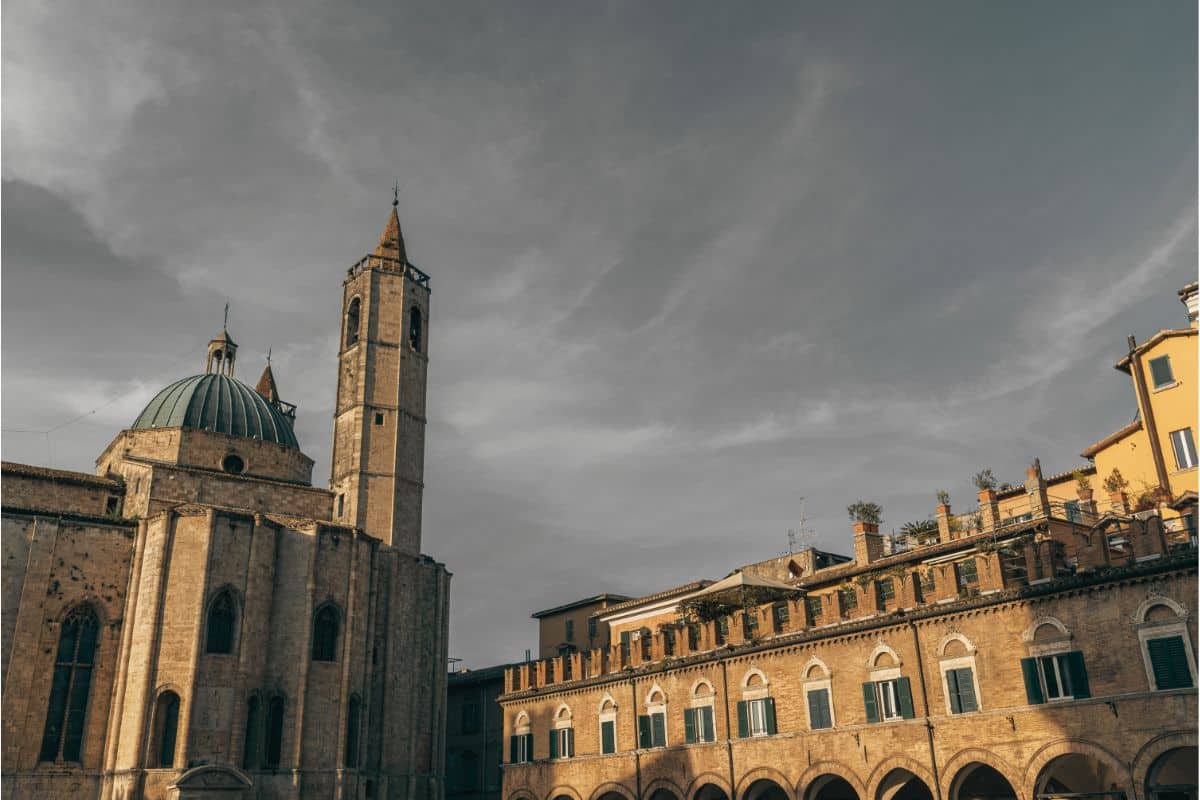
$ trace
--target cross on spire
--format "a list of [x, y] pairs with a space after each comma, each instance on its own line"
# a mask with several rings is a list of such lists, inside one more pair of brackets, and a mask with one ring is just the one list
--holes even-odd
[[229, 303], [227, 301], [224, 306], [224, 313], [223, 330], [227, 330], [228, 324]]
[[393, 188], [393, 200], [392, 204], [394, 208], [398, 207], [398, 180], [395, 180]]

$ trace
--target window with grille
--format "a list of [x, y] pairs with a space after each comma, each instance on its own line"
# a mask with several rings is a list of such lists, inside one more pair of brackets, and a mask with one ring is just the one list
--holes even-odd
[[99, 621], [89, 606], [80, 606], [71, 611], [62, 623], [54, 666], [50, 695], [39, 760], [48, 761], [80, 762], [85, 720], [99, 634]]
[[1149, 365], [1153, 384], [1153, 388], [1158, 389], [1174, 384], [1175, 382], [1169, 356], [1164, 355], [1150, 360]]

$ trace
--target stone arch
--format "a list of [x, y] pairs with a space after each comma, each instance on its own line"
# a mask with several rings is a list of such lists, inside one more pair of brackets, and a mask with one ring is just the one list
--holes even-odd
[[951, 632], [942, 637], [937, 647], [937, 652], [939, 656], [945, 656], [947, 648], [953, 642], [959, 642], [965, 647], [966, 651], [965, 655], [973, 655], [977, 653], [977, 648], [970, 639], [963, 634], [958, 632]]
[[589, 800], [613, 800], [608, 795], [615, 795], [626, 800], [637, 800], [633, 793], [622, 784], [614, 782], [607, 782], [598, 786], [591, 794]]
[[[894, 797], [907, 797], [910, 793], [904, 791], [904, 787], [914, 778], [922, 782], [931, 797], [937, 784], [929, 770], [919, 762], [903, 756], [894, 756], [884, 760], [873, 769], [867, 781], [867, 793], [862, 800], [890, 800]], [[908, 774], [908, 778], [903, 777], [904, 773]]]
[[705, 772], [693, 779], [686, 792], [685, 796], [686, 800], [717, 800], [712, 791], [704, 791], [714, 789], [723, 793], [726, 800], [733, 800], [732, 788], [725, 777], [713, 772]]
[[1198, 743], [1198, 737], [1196, 731], [1173, 731], [1156, 736], [1145, 743], [1131, 761], [1134, 782], [1138, 792], [1138, 796], [1144, 798], [1148, 797], [1146, 784], [1150, 771], [1161, 756], [1174, 749], [1186, 747], [1196, 747]]
[[1081, 756], [1092, 759], [1109, 770], [1116, 779], [1117, 790], [1124, 791], [1128, 798], [1132, 798], [1132, 788], [1129, 784], [1129, 773], [1121, 761], [1105, 748], [1091, 741], [1074, 738], [1064, 738], [1050, 743], [1044, 746], [1034, 754], [1027, 766], [1019, 789], [1031, 800], [1037, 800], [1040, 791], [1039, 782], [1042, 782], [1048, 767], [1059, 758], [1067, 756]]
[[740, 682], [740, 688], [744, 690], [750, 688], [750, 682], [752, 678], [757, 677], [762, 681], [762, 688], [769, 687], [770, 681], [762, 670], [755, 667], [751, 667], [744, 674]]
[[606, 709], [606, 704], [611, 704], [611, 710], [614, 711], [620, 710], [618, 704], [611, 694], [606, 692], [602, 697], [597, 707], [598, 712], [603, 713]]
[[1165, 596], [1159, 595], [1153, 595], [1142, 602], [1135, 613], [1135, 623], [1145, 623], [1147, 614], [1156, 606], [1160, 605], [1165, 606], [1173, 611], [1177, 617], [1185, 618], [1189, 616], [1186, 608], [1174, 600]]
[[572, 787], [567, 785], [558, 785], [551, 789], [545, 796], [545, 800], [557, 800], [557, 798], [567, 798], [567, 800], [584, 800], [578, 791]]
[[528, 786], [523, 786], [515, 789], [509, 794], [507, 796], [507, 800], [538, 800], [537, 796], [532, 791]]
[[667, 778], [656, 778], [648, 783], [643, 790], [643, 796], [649, 800], [665, 800], [664, 796], [654, 797], [658, 793], [669, 794], [673, 800], [681, 800], [685, 797], [684, 790], [671, 780]]
[[903, 663], [899, 655], [893, 648], [881, 640], [872, 651], [867, 660], [867, 667], [869, 671], [877, 668], [877, 662], [881, 656], [886, 654], [890, 656], [894, 663], [886, 666], [897, 667], [901, 667]]
[[[801, 677], [803, 680], [826, 679], [831, 677], [831, 672], [827, 664], [821, 659], [813, 654], [805, 663], [801, 670]], [[811, 675], [813, 668], [819, 669], [820, 675]]]
[[1007, 780], [1019, 800], [1023, 800], [1021, 773], [1009, 763], [989, 750], [978, 748], [965, 748], [952, 755], [940, 769], [942, 781], [942, 796], [948, 800], [957, 800], [958, 789], [977, 764], [992, 768]]
[[[644, 702], [646, 706], [664, 704], [668, 703], [668, 694], [655, 682], [646, 693]], [[660, 696], [661, 700], [656, 701], [652, 699], [657, 692]]]
[[513, 725], [514, 731], [520, 731], [525, 728], [526, 733], [531, 726], [530, 717], [525, 710], [520, 710], [514, 720]]
[[[694, 698], [696, 697], [707, 696], [710, 694], [715, 695], [715, 689], [711, 681], [706, 678], [701, 677], [693, 683], [689, 692], [689, 696]], [[702, 691], [706, 686], [708, 691]]]
[[774, 784], [787, 800], [795, 800], [795, 795], [790, 781], [779, 771], [770, 767], [760, 767], [746, 773], [739, 782], [737, 793], [738, 800], [759, 800], [760, 797], [769, 798], [777, 793], [761, 790], [770, 790], [769, 784]]
[[1054, 616], [1040, 615], [1025, 630], [1022, 634], [1022, 641], [1028, 644], [1032, 644], [1035, 640], [1035, 636], [1038, 630], [1045, 625], [1050, 625], [1058, 630], [1060, 638], [1071, 639], [1073, 634], [1070, 629]]
[[560, 703], [554, 714], [554, 719], [556, 722], [563, 721], [568, 721], [573, 719], [573, 713], [569, 706], [565, 703]]
[[209, 792], [216, 790], [234, 797], [242, 797], [247, 789], [252, 788], [253, 784], [249, 776], [240, 770], [227, 765], [211, 764], [190, 768], [166, 788], [177, 790], [179, 797], [184, 799], [195, 796], [207, 797]]
[[800, 800], [814, 800], [811, 796], [815, 789], [818, 793], [828, 778], [839, 778], [845, 781], [855, 793], [860, 800], [866, 800], [866, 788], [858, 775], [852, 768], [838, 761], [820, 761], [807, 768], [796, 784], [795, 795]]

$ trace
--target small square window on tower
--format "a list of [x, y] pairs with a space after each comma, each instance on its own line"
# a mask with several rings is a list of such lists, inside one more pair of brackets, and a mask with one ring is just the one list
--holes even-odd
[[384, 414], [381, 412], [375, 412], [374, 419], [374, 424], [377, 426], [382, 426], [384, 423]]

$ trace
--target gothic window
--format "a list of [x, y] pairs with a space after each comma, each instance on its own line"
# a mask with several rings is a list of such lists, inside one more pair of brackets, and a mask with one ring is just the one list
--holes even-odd
[[73, 609], [62, 623], [54, 668], [47, 714], [39, 760], [52, 761], [80, 762], [83, 733], [99, 631], [99, 621], [90, 606], [82, 605]]
[[169, 768], [174, 767], [180, 702], [179, 696], [174, 691], [165, 691], [159, 697], [156, 703], [153, 720], [153, 730], [150, 767]]
[[271, 699], [268, 707], [265, 755], [267, 768], [274, 769], [278, 768], [281, 762], [283, 729], [285, 708], [285, 701], [283, 697], [277, 696]]
[[206, 634], [206, 652], [212, 654], [229, 654], [233, 652], [236, 620], [236, 608], [234, 600], [230, 591], [226, 590], [219, 593], [211, 605], [208, 616]]
[[348, 768], [357, 768], [359, 760], [359, 745], [360, 711], [361, 705], [359, 700], [356, 696], [352, 696], [349, 701], [348, 711], [344, 761], [344, 765]]
[[339, 624], [339, 615], [336, 606], [330, 603], [319, 608], [314, 616], [312, 646], [311, 656], [313, 661], [331, 662], [336, 660], [336, 652]]
[[360, 313], [361, 303], [360, 298], [356, 297], [351, 300], [348, 308], [346, 316], [345, 347], [349, 347], [355, 344], [359, 341], [360, 322]]
[[250, 696], [248, 703], [243, 758], [242, 764], [244, 769], [256, 769], [260, 766], [263, 722], [262, 715], [262, 704], [258, 695]]
[[408, 334], [409, 344], [412, 349], [417, 352], [421, 352], [422, 338], [422, 314], [418, 307], [414, 306], [410, 309], [409, 320], [409, 330]]

